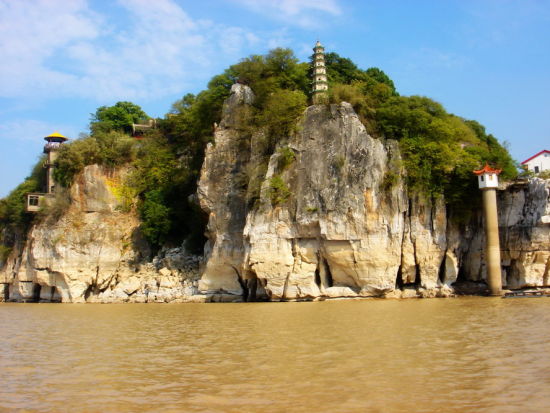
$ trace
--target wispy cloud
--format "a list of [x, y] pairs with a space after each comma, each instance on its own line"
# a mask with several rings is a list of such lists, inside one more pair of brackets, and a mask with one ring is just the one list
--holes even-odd
[[[193, 80], [207, 69], [218, 54], [237, 55], [244, 48], [258, 43], [258, 36], [242, 28], [214, 24], [208, 21], [194, 20], [173, 0], [119, 0], [118, 4], [123, 10], [125, 25], [110, 21], [90, 7], [85, 0], [36, 0], [32, 2], [22, 1], [0, 0], [0, 55], [5, 63], [0, 66], [0, 97], [37, 99], [71, 97], [90, 98], [102, 101], [116, 99], [152, 99], [180, 92]], [[231, 48], [223, 47], [226, 39], [231, 39]]]
[[411, 71], [420, 70], [424, 71], [428, 68], [433, 69], [460, 69], [469, 63], [469, 59], [466, 57], [450, 51], [443, 51], [438, 49], [425, 47], [412, 51], [399, 59], [406, 66], [407, 70]]
[[324, 21], [320, 16], [328, 14], [334, 16], [339, 16], [342, 12], [341, 8], [337, 0], [233, 0], [234, 2], [243, 6], [251, 10], [282, 21], [289, 25], [296, 25], [309, 28], [319, 27]]

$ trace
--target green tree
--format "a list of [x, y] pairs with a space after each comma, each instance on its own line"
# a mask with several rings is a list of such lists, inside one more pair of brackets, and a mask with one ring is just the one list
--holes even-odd
[[132, 123], [138, 123], [149, 118], [145, 112], [141, 108], [141, 107], [133, 103], [125, 101], [120, 101], [112, 106], [102, 106], [97, 109], [95, 113], [91, 115], [91, 126], [92, 133], [100, 131], [105, 132], [111, 130], [124, 132], [130, 134], [132, 131]]
[[266, 128], [269, 138], [269, 150], [271, 154], [275, 148], [275, 144], [282, 139], [287, 138], [292, 131], [296, 124], [297, 119], [301, 116], [306, 107], [307, 101], [307, 97], [303, 92], [294, 90], [279, 89], [271, 94], [268, 98], [263, 109], [258, 115], [258, 121], [260, 125]]
[[331, 84], [335, 83], [348, 84], [355, 80], [364, 80], [363, 74], [358, 68], [355, 63], [352, 62], [351, 59], [342, 57], [335, 52], [325, 53], [325, 62], [327, 70], [327, 75], [328, 79]]
[[375, 67], [371, 67], [364, 72], [368, 77], [376, 82], [376, 83], [385, 85], [389, 88], [391, 95], [396, 96], [398, 95], [394, 84], [392, 80], [380, 69]]

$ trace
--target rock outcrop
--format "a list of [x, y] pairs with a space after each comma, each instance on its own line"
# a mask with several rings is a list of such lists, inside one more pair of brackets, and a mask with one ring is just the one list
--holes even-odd
[[[235, 84], [223, 110], [223, 119], [215, 130], [214, 143], [207, 145], [197, 193], [200, 204], [209, 217], [204, 258], [188, 254], [184, 248], [164, 248], [153, 258], [139, 231], [140, 222], [134, 210], [123, 206], [116, 193], [126, 171], [110, 171], [88, 165], [71, 186], [69, 207], [33, 226], [27, 235], [14, 234], [13, 247], [0, 273], [0, 299], [16, 301], [111, 302], [155, 302], [269, 300], [308, 300], [328, 298], [448, 296], [464, 290], [484, 292], [485, 281], [483, 217], [480, 210], [466, 223], [455, 223], [442, 197], [434, 200], [408, 193], [404, 184], [398, 143], [372, 138], [349, 104], [311, 106], [305, 111], [294, 132], [271, 147], [266, 131], [250, 128], [246, 120], [255, 95], [247, 86]], [[550, 180], [534, 179], [523, 182], [515, 182], [499, 191], [499, 219], [503, 265], [503, 285], [510, 289], [550, 286]]]
[[[198, 190], [201, 206], [209, 215], [207, 250], [199, 290], [204, 294], [221, 293], [257, 297], [265, 294], [270, 300], [354, 297], [446, 296], [453, 293], [453, 285], [458, 282], [483, 282], [485, 278], [483, 254], [484, 236], [481, 214], [475, 214], [470, 223], [460, 225], [450, 221], [443, 198], [429, 200], [417, 195], [408, 194], [401, 179], [400, 156], [397, 143], [390, 140], [383, 142], [370, 136], [349, 104], [311, 106], [305, 112], [295, 133], [279, 144], [278, 149], [269, 156], [258, 199], [251, 205], [246, 196], [253, 179], [250, 172], [259, 168], [258, 142], [266, 138], [257, 130], [247, 142], [242, 130], [235, 126], [234, 114], [248, 104], [252, 94], [246, 86], [235, 85], [224, 111], [227, 121], [222, 121], [215, 133], [215, 143], [208, 146]], [[550, 241], [548, 181], [533, 180], [525, 186], [511, 186], [500, 194], [500, 221], [504, 254], [504, 285], [513, 288], [548, 285]], [[282, 161], [283, 157], [293, 159], [289, 165]]]
[[[0, 275], [0, 280], [5, 286], [5, 298], [14, 301], [110, 302], [163, 302], [196, 300], [199, 258], [186, 253], [183, 248], [163, 249], [151, 262], [149, 249], [139, 232], [139, 219], [133, 210], [123, 211], [122, 205], [116, 194], [123, 177], [124, 171], [107, 171], [95, 165], [86, 167], [73, 184], [70, 191], [70, 204], [62, 210], [49, 212], [60, 216], [48, 216], [32, 227], [25, 242], [17, 243]], [[62, 208], [58, 205], [52, 205], [52, 209]]]

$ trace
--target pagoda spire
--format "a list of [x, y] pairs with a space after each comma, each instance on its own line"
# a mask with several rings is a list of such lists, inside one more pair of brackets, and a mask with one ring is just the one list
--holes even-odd
[[325, 103], [327, 100], [328, 83], [325, 62], [325, 57], [324, 48], [318, 39], [313, 49], [314, 53], [313, 58], [313, 80], [312, 84], [313, 102], [315, 104]]

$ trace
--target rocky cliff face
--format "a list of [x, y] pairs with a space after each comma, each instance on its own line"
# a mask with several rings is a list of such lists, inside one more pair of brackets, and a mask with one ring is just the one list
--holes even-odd
[[15, 301], [114, 302], [161, 302], [194, 300], [198, 273], [198, 258], [188, 255], [180, 248], [164, 250], [151, 262], [147, 243], [142, 240], [139, 231], [139, 220], [134, 212], [121, 212], [121, 204], [116, 195], [124, 171], [108, 172], [95, 165], [86, 168], [77, 178], [70, 190], [70, 205], [56, 217], [44, 218], [42, 222], [32, 227], [25, 242], [17, 243], [0, 275], [0, 281], [4, 288], [4, 298]]
[[[198, 190], [201, 205], [210, 217], [207, 234], [209, 239], [199, 289], [203, 294], [222, 293], [251, 297], [265, 295], [272, 300], [289, 299], [314, 299], [319, 297], [420, 296], [446, 296], [452, 293], [455, 282], [482, 282], [486, 276], [483, 261], [484, 234], [480, 213], [467, 225], [459, 225], [449, 221], [443, 198], [434, 201], [408, 194], [401, 179], [391, 183], [388, 177], [404, 173], [398, 167], [400, 157], [397, 142], [384, 142], [369, 136], [350, 105], [312, 106], [307, 109], [295, 133], [279, 145], [279, 150], [270, 156], [258, 199], [252, 206], [247, 200], [247, 191], [253, 177], [250, 172], [258, 169], [258, 144], [264, 137], [261, 131], [256, 131], [248, 142], [231, 117], [250, 102], [252, 93], [246, 86], [235, 85], [225, 111], [225, 119], [215, 133], [215, 143], [208, 146]], [[504, 285], [510, 288], [547, 285], [550, 262], [549, 190], [547, 181], [534, 180], [522, 186], [511, 186], [500, 194], [500, 221], [504, 254]]]
[[[418, 297], [447, 296], [466, 286], [481, 293], [485, 287], [483, 214], [475, 214], [470, 223], [458, 225], [450, 219], [443, 199], [431, 200], [407, 193], [403, 182], [398, 142], [377, 140], [369, 135], [349, 104], [310, 106], [305, 112], [295, 132], [279, 143], [273, 154], [266, 153], [264, 131], [243, 127], [242, 118], [255, 97], [248, 87], [234, 84], [219, 127], [215, 130], [215, 142], [207, 147], [197, 194], [202, 208], [209, 216], [204, 258], [188, 255], [183, 248], [164, 249], [153, 259], [139, 232], [139, 221], [134, 211], [124, 212], [116, 193], [125, 171], [109, 172], [97, 166], [87, 166], [70, 190], [70, 205], [57, 216], [35, 225], [26, 237], [16, 236], [13, 249], [0, 273], [0, 298], [16, 301], [110, 302], [158, 302], [311, 299], [349, 297]], [[509, 185], [499, 192], [499, 218], [503, 267], [503, 285], [508, 288], [538, 287], [550, 284], [550, 181], [537, 179]]]

